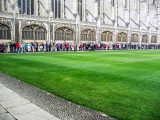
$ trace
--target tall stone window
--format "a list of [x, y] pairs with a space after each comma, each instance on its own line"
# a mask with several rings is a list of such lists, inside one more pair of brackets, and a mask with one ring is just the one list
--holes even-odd
[[113, 42], [113, 34], [111, 32], [107, 31], [105, 32], [103, 32], [101, 36], [101, 41], [112, 42]]
[[83, 17], [82, 6], [82, 0], [78, 0], [78, 6], [77, 10], [80, 17], [81, 22], [83, 18], [82, 15]]
[[147, 35], [143, 35], [142, 38], [142, 43], [148, 43], [148, 36]]
[[98, 2], [98, 16], [100, 16], [100, 0], [96, 1]]
[[7, 2], [9, 1], [5, 0], [4, 1], [4, 11], [7, 11]]
[[96, 34], [93, 30], [87, 29], [89, 30], [85, 30], [81, 32], [81, 41], [96, 41]]
[[118, 36], [118, 42], [127, 42], [127, 34], [123, 32], [121, 33], [119, 33]]
[[45, 40], [46, 38], [46, 34], [45, 29], [41, 27], [37, 27], [35, 30], [35, 40]]
[[8, 3], [8, 0], [0, 0], [0, 12], [3, 11], [7, 11], [8, 9], [8, 5], [7, 7]]
[[46, 40], [46, 31], [43, 27], [35, 25], [30, 25], [32, 26], [27, 26], [22, 29], [22, 40]]
[[38, 1], [38, 16], [40, 16], [40, 1]]
[[61, 27], [63, 28], [58, 28], [55, 33], [55, 40], [62, 41], [73, 41], [74, 39], [74, 34], [73, 30], [70, 29], [65, 27]]
[[114, 0], [111, 0], [111, 4], [114, 8]]
[[61, 18], [61, 0], [52, 0], [52, 10], [54, 14], [54, 17], [57, 18]]
[[138, 35], [136, 34], [132, 34], [131, 37], [131, 42], [136, 43], [137, 42], [138, 44]]
[[0, 13], [2, 10], [2, 0], [0, 2]]
[[123, 0], [123, 7], [126, 8], [127, 8], [127, 1], [129, 0]]
[[151, 39], [151, 43], [157, 43], [157, 37], [156, 36], [152, 36]]
[[11, 31], [9, 27], [7, 25], [3, 24], [0, 23], [0, 39], [1, 39], [5, 40], [3, 39], [7, 40], [11, 40]]
[[34, 15], [34, 0], [18, 0], [19, 13], [21, 14]]

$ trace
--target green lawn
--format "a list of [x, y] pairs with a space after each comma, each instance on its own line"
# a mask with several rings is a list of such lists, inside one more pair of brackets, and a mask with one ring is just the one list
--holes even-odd
[[26, 82], [32, 85], [48, 91], [64, 98], [71, 101], [103, 112], [110, 116], [115, 117], [119, 119], [130, 120], [160, 120], [160, 50], [144, 50], [138, 51], [108, 51], [90, 52], [86, 52], [50, 53], [39, 53], [17, 54], [0, 54], [0, 71]]

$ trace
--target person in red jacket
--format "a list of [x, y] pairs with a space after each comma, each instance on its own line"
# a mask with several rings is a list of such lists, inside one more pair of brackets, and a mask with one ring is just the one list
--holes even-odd
[[20, 46], [18, 40], [16, 43], [17, 53], [19, 53], [19, 48]]

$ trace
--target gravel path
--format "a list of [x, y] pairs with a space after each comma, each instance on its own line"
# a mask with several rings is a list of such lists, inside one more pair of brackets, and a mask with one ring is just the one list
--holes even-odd
[[16, 79], [5, 74], [0, 72], [0, 83], [1, 83], [18, 94], [22, 97], [28, 100], [41, 108], [46, 111], [50, 113], [50, 114], [59, 118], [62, 120], [117, 120], [115, 119], [110, 117], [101, 112], [96, 111], [89, 108], [84, 107], [68, 101], [58, 97], [45, 91], [38, 88], [32, 86], [28, 84]]

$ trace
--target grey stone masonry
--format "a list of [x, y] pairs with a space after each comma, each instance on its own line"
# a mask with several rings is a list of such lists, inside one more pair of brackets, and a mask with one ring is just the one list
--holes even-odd
[[0, 120], [61, 120], [57, 118], [43, 110], [34, 104], [27, 100], [23, 98], [16, 93], [2, 85], [2, 83], [0, 83]]

